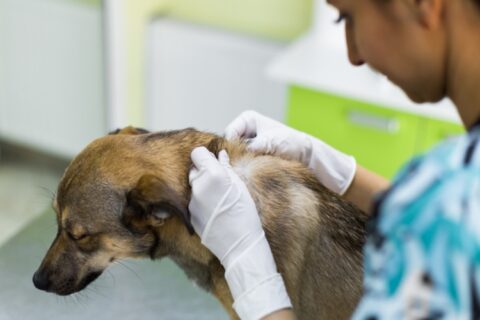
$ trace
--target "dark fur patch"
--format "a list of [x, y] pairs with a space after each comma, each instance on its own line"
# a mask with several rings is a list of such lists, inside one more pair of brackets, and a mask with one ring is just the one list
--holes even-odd
[[147, 134], [151, 132], [147, 130], [142, 128], [138, 128], [130, 126], [126, 127], [121, 129], [120, 128], [116, 130], [109, 133], [109, 135], [124, 134], [129, 134], [133, 135], [142, 134]]
[[152, 235], [154, 240], [149, 250], [149, 255], [151, 259], [151, 260], [155, 260], [156, 254], [158, 250], [158, 248], [160, 244], [160, 240], [158, 235], [155, 229], [151, 227], [149, 229]]
[[193, 128], [186, 128], [181, 130], [163, 131], [152, 133], [146, 136], [145, 136], [143, 141], [146, 143], [152, 141], [152, 140], [168, 138], [181, 134], [187, 134], [195, 132], [197, 132], [197, 130]]
[[103, 272], [91, 272], [83, 279], [82, 280], [78, 286], [77, 291], [81, 291], [82, 290], [89, 284], [98, 278], [102, 273]]
[[226, 149], [226, 144], [225, 139], [221, 138], [222, 137], [219, 137], [212, 139], [208, 145], [205, 147], [218, 158], [218, 155], [220, 151]]

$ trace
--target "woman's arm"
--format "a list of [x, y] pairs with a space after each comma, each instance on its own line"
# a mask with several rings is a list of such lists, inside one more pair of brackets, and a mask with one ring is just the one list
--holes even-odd
[[292, 310], [293, 309], [285, 309], [273, 313], [261, 319], [264, 320], [296, 320], [296, 318]]
[[343, 197], [354, 204], [366, 213], [371, 214], [373, 209], [374, 200], [374, 196], [380, 192], [390, 188], [390, 182], [384, 178], [358, 165], [357, 164], [357, 169], [353, 180]]

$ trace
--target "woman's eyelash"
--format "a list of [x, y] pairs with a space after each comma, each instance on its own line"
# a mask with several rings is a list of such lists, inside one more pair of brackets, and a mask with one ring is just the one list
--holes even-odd
[[338, 17], [334, 22], [334, 23], [339, 24], [346, 20], [349, 17], [346, 14], [342, 13], [340, 13]]

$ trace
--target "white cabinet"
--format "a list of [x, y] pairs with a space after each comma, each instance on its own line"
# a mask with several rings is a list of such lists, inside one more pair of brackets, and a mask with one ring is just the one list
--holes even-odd
[[106, 132], [106, 113], [104, 105], [103, 49], [102, 36], [102, 15], [99, 8], [71, 1], [47, 0], [0, 0], [0, 138], [33, 147], [64, 156], [73, 156], [91, 140]]
[[283, 120], [285, 116], [286, 90], [285, 86], [266, 77], [266, 67], [273, 57], [285, 48], [285, 44], [216, 29], [168, 19], [159, 19], [149, 27], [149, 52], [147, 73], [149, 74], [147, 83], [148, 107], [147, 123], [149, 128], [156, 130], [178, 129], [188, 127], [192, 127], [221, 134], [228, 123], [243, 110], [254, 109], [276, 119]]

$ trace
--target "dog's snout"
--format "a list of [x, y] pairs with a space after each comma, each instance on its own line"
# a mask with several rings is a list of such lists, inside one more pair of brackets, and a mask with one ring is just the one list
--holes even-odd
[[50, 283], [48, 276], [45, 273], [38, 271], [33, 275], [33, 282], [36, 288], [42, 290], [46, 291], [49, 289]]

